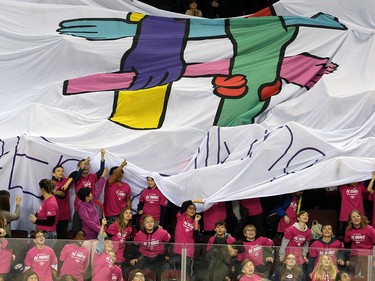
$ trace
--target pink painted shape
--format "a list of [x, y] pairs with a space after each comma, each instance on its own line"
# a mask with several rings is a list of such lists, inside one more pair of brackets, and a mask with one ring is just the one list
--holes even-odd
[[302, 87], [312, 88], [321, 78], [325, 74], [331, 73], [337, 69], [337, 64], [331, 62], [327, 66], [328, 58], [321, 58], [309, 56], [304, 54], [300, 54], [292, 57], [288, 57], [284, 58], [281, 68], [280, 76], [285, 79], [292, 83], [298, 84]]
[[69, 80], [67, 82], [66, 94], [73, 94], [90, 92], [105, 91], [123, 90], [129, 88], [135, 76], [135, 72], [130, 72], [126, 73], [108, 73], [96, 74], [77, 78]]
[[203, 63], [187, 65], [186, 70], [184, 74], [184, 76], [188, 76], [192, 77], [199, 76], [203, 76], [224, 75], [229, 75], [230, 60], [228, 58], [227, 60], [223, 60], [212, 62]]

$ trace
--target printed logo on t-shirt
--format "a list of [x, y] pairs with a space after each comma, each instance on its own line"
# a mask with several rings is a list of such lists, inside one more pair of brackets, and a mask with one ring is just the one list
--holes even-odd
[[294, 242], [299, 246], [300, 246], [305, 242], [306, 238], [305, 236], [300, 235], [296, 235], [293, 239]]
[[194, 226], [193, 224], [186, 221], [184, 221], [183, 224], [183, 226], [186, 232], [189, 232], [194, 230]]
[[252, 254], [252, 256], [259, 256], [259, 255], [262, 250], [262, 246], [261, 245], [257, 245], [255, 246], [250, 248], [248, 251], [249, 254]]
[[359, 192], [360, 191], [356, 188], [352, 189], [347, 189], [346, 192], [346, 196], [347, 196], [352, 199], [353, 199], [358, 196]]
[[91, 181], [84, 181], [83, 183], [83, 187], [87, 188], [91, 188]]
[[50, 255], [48, 254], [38, 254], [33, 258], [34, 262], [41, 264], [39, 265], [45, 265], [43, 264], [49, 262], [50, 258]]
[[116, 195], [118, 200], [120, 201], [124, 201], [126, 197], [127, 193], [122, 190], [116, 190]]
[[318, 253], [321, 255], [325, 255], [323, 254], [327, 255], [331, 256], [331, 257], [335, 255], [335, 251], [333, 250], [323, 250]]
[[351, 235], [351, 240], [355, 242], [354, 243], [358, 244], [362, 243], [365, 239], [365, 235], [361, 234], [355, 234]]
[[83, 252], [75, 251], [73, 252], [72, 252], [71, 256], [74, 260], [75, 258], [76, 263], [83, 262], [86, 260], [86, 256]]
[[295, 211], [297, 208], [297, 202], [293, 201], [290, 203], [290, 208], [291, 208]]
[[159, 201], [159, 195], [155, 194], [150, 194], [146, 196], [145, 199], [148, 203], [153, 204], [154, 204], [154, 203]]
[[156, 247], [160, 245], [160, 241], [153, 238], [152, 237], [150, 241], [143, 242], [143, 244], [147, 249], [152, 250]]

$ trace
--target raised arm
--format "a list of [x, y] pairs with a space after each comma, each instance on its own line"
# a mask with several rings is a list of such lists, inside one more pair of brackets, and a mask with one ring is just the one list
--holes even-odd
[[367, 188], [367, 191], [372, 194], [374, 193], [373, 186], [375, 178], [375, 171], [373, 171], [372, 174], [372, 179], [371, 179]]

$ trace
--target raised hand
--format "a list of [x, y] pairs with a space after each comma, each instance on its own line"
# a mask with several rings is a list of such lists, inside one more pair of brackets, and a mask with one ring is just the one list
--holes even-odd
[[127, 37], [131, 37], [135, 35], [138, 24], [130, 23], [123, 19], [115, 19], [93, 18], [89, 18], [87, 19], [79, 19], [63, 21], [60, 24], [60, 28], [56, 30], [61, 34], [68, 35], [85, 38], [85, 39], [94, 41], [105, 40], [113, 40]]

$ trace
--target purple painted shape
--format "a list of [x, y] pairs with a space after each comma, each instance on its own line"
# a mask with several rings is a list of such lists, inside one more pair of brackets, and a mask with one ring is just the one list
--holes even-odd
[[134, 90], [167, 84], [180, 79], [184, 71], [183, 51], [186, 34], [186, 20], [180, 20], [168, 18], [152, 17], [145, 17], [141, 22], [139, 28], [140, 34], [135, 36], [133, 48], [124, 54], [122, 72], [136, 72], [135, 80], [130, 89]]

